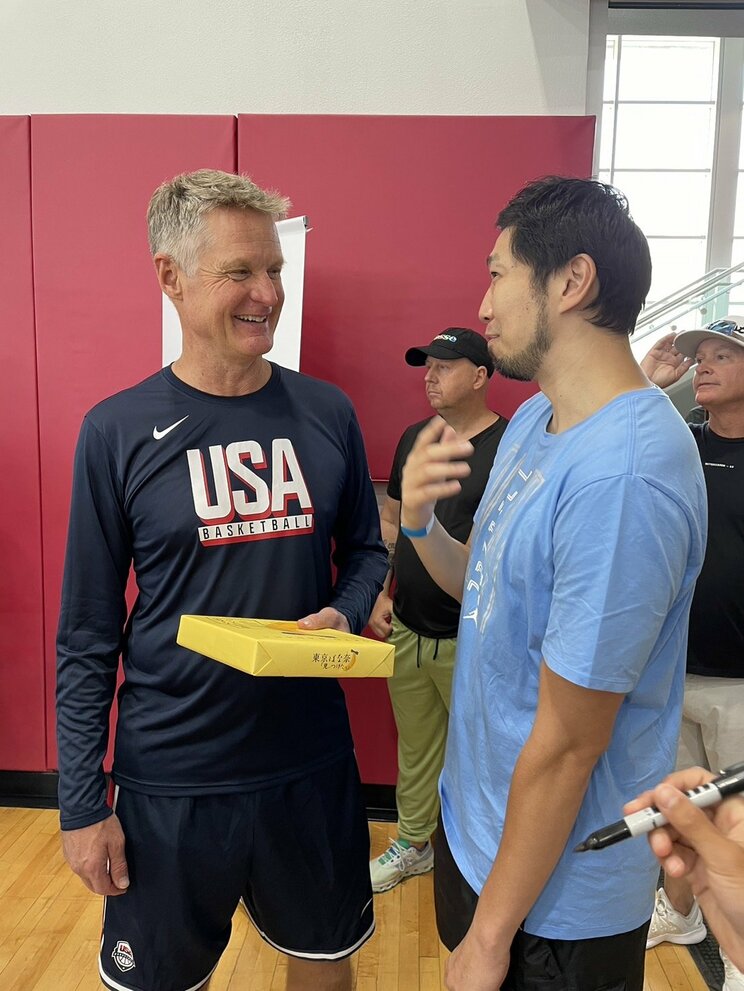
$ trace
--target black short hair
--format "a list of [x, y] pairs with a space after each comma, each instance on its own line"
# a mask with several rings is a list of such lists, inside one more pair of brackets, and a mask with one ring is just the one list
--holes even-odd
[[535, 287], [544, 288], [549, 278], [578, 254], [585, 253], [593, 259], [597, 269], [599, 285], [597, 297], [590, 306], [590, 323], [623, 334], [631, 334], [651, 285], [651, 260], [646, 238], [630, 216], [627, 199], [619, 190], [597, 180], [549, 176], [527, 184], [498, 215], [497, 226], [510, 231], [510, 244], [513, 257], [531, 267]]

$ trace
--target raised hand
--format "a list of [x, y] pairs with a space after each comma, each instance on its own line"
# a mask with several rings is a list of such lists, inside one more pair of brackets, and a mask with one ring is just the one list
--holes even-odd
[[661, 388], [665, 388], [682, 378], [689, 368], [695, 363], [693, 359], [687, 358], [675, 349], [673, 342], [677, 334], [673, 332], [660, 339], [649, 351], [639, 365], [650, 381]]
[[464, 459], [472, 454], [473, 448], [469, 441], [460, 439], [453, 429], [440, 417], [434, 417], [430, 423], [420, 432], [403, 468], [401, 491], [401, 524], [410, 529], [419, 529], [426, 526], [433, 514], [437, 500], [453, 496], [461, 490], [459, 479], [470, 475], [470, 467]]

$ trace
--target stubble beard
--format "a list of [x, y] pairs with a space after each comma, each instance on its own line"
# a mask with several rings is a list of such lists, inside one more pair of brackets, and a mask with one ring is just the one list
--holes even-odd
[[533, 340], [521, 352], [508, 356], [498, 356], [490, 352], [496, 370], [504, 377], [519, 381], [534, 381], [537, 377], [538, 372], [552, 344], [552, 338], [548, 323], [546, 300], [542, 297], [538, 303]]

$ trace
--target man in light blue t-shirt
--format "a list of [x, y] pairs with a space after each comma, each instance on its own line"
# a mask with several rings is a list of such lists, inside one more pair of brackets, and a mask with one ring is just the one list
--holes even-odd
[[680, 721], [689, 606], [705, 547], [705, 488], [697, 451], [688, 430], [665, 395], [650, 384], [633, 359], [628, 340], [651, 282], [648, 248], [620, 193], [595, 181], [551, 178], [528, 185], [499, 215], [500, 235], [488, 260], [491, 282], [480, 309], [495, 367], [510, 378], [536, 381], [542, 392], [520, 407], [503, 437], [467, 548], [451, 540], [433, 518], [434, 502], [457, 491], [468, 448], [441, 420], [422, 430], [403, 473], [401, 523], [433, 577], [462, 603], [449, 738], [441, 786], [443, 826], [436, 847], [435, 885], [440, 936], [454, 952], [447, 966], [447, 987], [456, 991], [508, 988], [642, 989], [645, 944], [657, 872], [646, 844], [628, 842], [599, 853], [578, 854], [573, 849], [589, 832], [619, 817], [622, 804], [672, 770]]

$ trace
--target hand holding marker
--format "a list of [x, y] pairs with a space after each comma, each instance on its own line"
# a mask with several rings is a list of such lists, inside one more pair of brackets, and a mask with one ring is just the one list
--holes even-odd
[[[645, 834], [658, 827], [667, 824], [668, 819], [654, 807], [648, 807], [621, 819], [592, 833], [581, 843], [575, 847], [575, 852], [583, 852], [591, 850], [599, 850], [628, 838]], [[723, 771], [719, 777], [686, 793], [691, 802], [695, 805], [702, 808], [716, 804], [723, 800], [726, 796], [744, 792], [744, 761]]]

